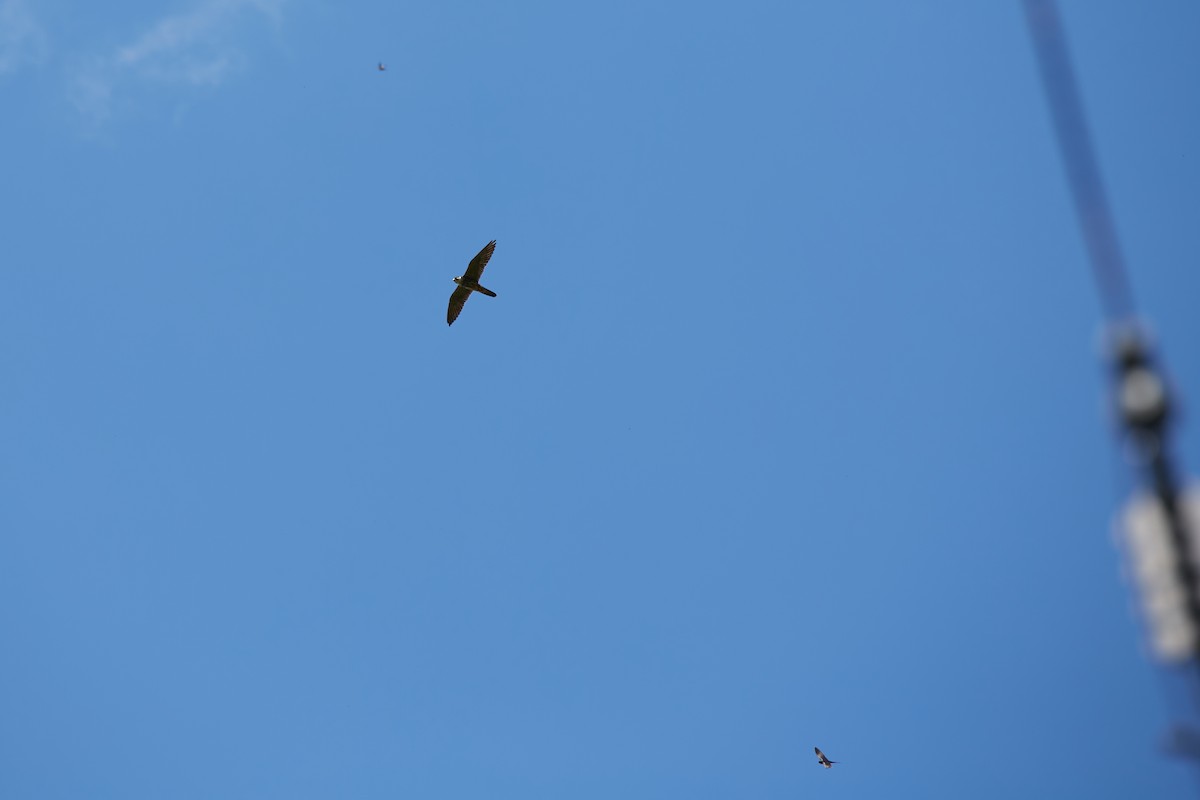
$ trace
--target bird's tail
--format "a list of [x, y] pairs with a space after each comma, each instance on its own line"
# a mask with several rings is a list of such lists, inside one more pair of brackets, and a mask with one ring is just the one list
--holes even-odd
[[477, 286], [476, 290], [488, 296], [492, 297], [496, 297], [497, 295], [496, 293], [482, 286]]

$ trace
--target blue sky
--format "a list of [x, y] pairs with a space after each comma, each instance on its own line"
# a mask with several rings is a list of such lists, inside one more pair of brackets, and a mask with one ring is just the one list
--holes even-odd
[[[1106, 407], [1098, 309], [1018, 3], [489, 3], [256, 0], [96, 3], [0, 0], [3, 267], [0, 271], [0, 527], [0, 796], [15, 798], [847, 798], [1176, 797], [1195, 791], [1189, 774], [1158, 751], [1170, 714], [1112, 544], [1112, 521], [1133, 488]], [[1198, 278], [1200, 9], [1180, 0], [1143, 7], [1077, 0], [1062, 7], [1135, 291], [1185, 402], [1200, 396]], [[474, 297], [451, 329], [443, 321], [453, 278], [491, 238], [499, 241], [484, 281], [499, 297]], [[1195, 470], [1200, 440], [1185, 413], [1178, 454]], [[828, 772], [815, 765], [813, 745], [846, 764]]]

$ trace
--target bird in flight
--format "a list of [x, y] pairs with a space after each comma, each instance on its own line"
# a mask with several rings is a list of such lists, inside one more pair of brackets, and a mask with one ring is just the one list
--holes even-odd
[[379, 62], [378, 65], [378, 71], [386, 71], [387, 67], [386, 66], [383, 62]]
[[831, 768], [833, 764], [839, 763], [840, 762], [830, 761], [818, 747], [814, 747], [814, 750], [818, 758], [820, 764], [827, 769]]
[[467, 300], [473, 292], [479, 292], [491, 297], [497, 297], [496, 293], [480, 285], [479, 279], [495, 248], [496, 241], [492, 240], [471, 260], [464, 274], [453, 279], [454, 283], [459, 284], [450, 297], [447, 315], [447, 325], [453, 324], [461, 312]]

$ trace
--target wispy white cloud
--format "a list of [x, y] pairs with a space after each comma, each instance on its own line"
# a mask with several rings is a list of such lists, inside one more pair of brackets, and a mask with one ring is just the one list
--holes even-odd
[[114, 98], [123, 86], [136, 82], [149, 82], [178, 87], [218, 86], [231, 74], [244, 67], [247, 59], [239, 46], [239, 33], [246, 17], [266, 18], [269, 22], [278, 23], [286, 0], [203, 0], [187, 11], [160, 19], [138, 38], [108, 54], [94, 59], [80, 70], [72, 89], [72, 99], [80, 113], [91, 123], [101, 123], [110, 116]]
[[30, 10], [26, 0], [0, 0], [0, 76], [13, 72], [23, 64], [40, 62], [45, 56], [47, 44], [45, 34]]
[[210, 83], [214, 65], [227, 61], [232, 45], [228, 40], [231, 26], [242, 11], [255, 11], [277, 20], [282, 6], [282, 0], [209, 0], [188, 13], [164, 18], [132, 44], [118, 48], [113, 62], [120, 67], [146, 69], [158, 76], [167, 76], [193, 83]]

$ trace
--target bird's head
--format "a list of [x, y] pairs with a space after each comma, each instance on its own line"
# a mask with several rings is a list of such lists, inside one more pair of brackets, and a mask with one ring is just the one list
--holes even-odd
[[458, 276], [453, 278], [453, 282], [461, 285], [462, 276]]

